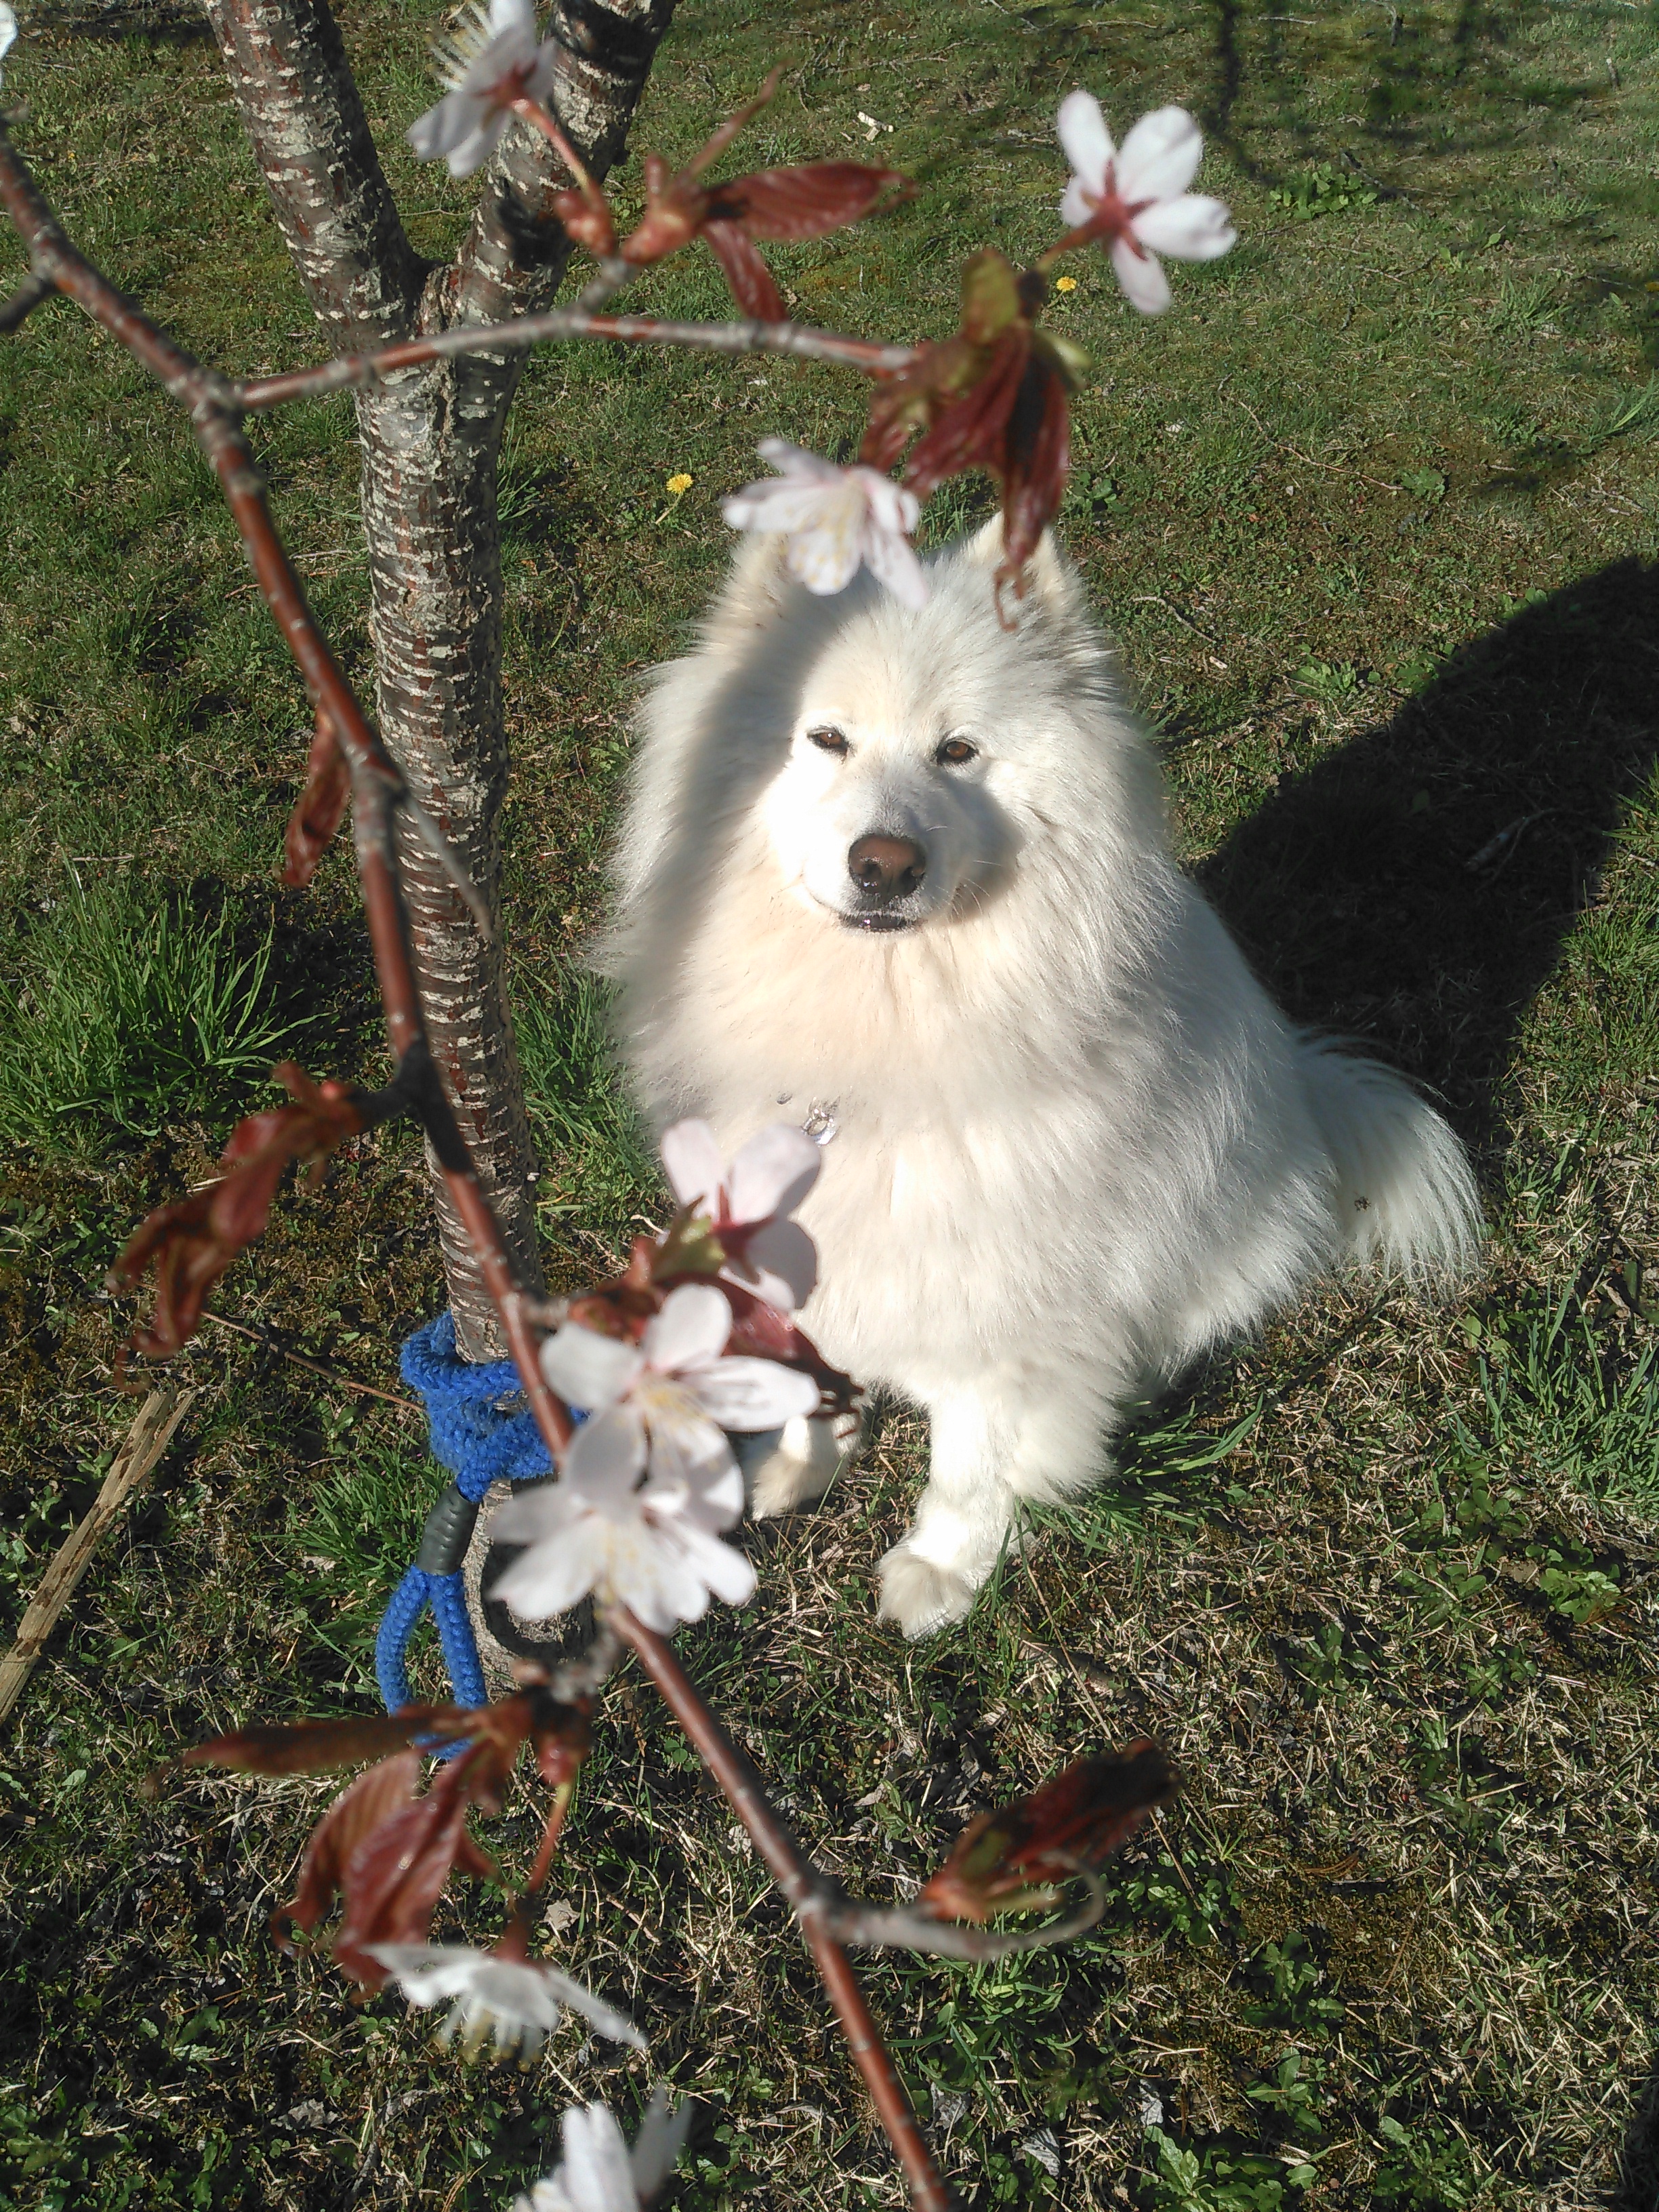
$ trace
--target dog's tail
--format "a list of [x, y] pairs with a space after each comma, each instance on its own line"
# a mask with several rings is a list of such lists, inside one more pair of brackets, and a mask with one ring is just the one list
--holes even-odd
[[1461, 1275], [1470, 1268], [1477, 1254], [1480, 1222], [1479, 1200], [1465, 1148], [1444, 1119], [1400, 1075], [1375, 1061], [1346, 1053], [1328, 1040], [1309, 1037], [1302, 1042], [1300, 1062], [1310, 1104], [1337, 1170], [1336, 1205], [1340, 1234], [1355, 1261], [1383, 1266], [1414, 1279]]

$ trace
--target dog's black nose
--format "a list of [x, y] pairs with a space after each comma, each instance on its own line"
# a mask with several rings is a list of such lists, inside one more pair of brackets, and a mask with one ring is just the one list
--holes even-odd
[[850, 847], [848, 860], [849, 876], [868, 902], [885, 903], [910, 896], [920, 885], [926, 872], [927, 857], [923, 848], [913, 840], [878, 834], [863, 836]]

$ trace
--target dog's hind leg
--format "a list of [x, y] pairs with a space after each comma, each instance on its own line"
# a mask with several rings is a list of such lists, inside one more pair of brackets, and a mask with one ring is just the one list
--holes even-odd
[[953, 1393], [931, 1401], [932, 1447], [930, 1474], [911, 1528], [881, 1561], [879, 1613], [915, 1638], [964, 1618], [998, 1563], [1012, 1526], [1017, 1497], [1054, 1498], [1082, 1486], [1095, 1471], [1103, 1410], [1094, 1391], [1067, 1390], [1061, 1378], [1024, 1378], [1014, 1389]]
[[857, 1413], [833, 1419], [796, 1417], [771, 1439], [769, 1450], [739, 1455], [748, 1492], [750, 1514], [758, 1520], [817, 1504], [828, 1490], [836, 1473], [856, 1454], [863, 1426]]

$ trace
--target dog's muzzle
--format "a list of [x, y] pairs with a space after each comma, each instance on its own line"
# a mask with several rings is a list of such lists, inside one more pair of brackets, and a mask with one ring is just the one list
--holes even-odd
[[848, 926], [878, 932], [893, 932], [910, 927], [918, 917], [896, 910], [920, 890], [928, 863], [924, 848], [911, 838], [873, 832], [860, 837], [849, 848], [847, 869], [856, 895], [855, 905], [842, 915]]

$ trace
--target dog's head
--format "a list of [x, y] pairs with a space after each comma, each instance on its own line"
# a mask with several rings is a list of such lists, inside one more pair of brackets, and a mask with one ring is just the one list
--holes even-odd
[[783, 572], [775, 539], [746, 544], [708, 629], [708, 647], [742, 687], [747, 669], [769, 684], [789, 670], [769, 699], [774, 768], [755, 812], [787, 888], [830, 927], [885, 936], [975, 912], [991, 900], [1027, 841], [1062, 820], [1077, 799], [1078, 748], [1054, 742], [1060, 727], [1073, 726], [1082, 696], [1104, 681], [1105, 653], [1070, 567], [1045, 539], [1007, 628], [1000, 617], [992, 578], [1002, 550], [998, 523], [930, 562], [931, 600], [921, 612], [908, 611], [866, 576], [836, 599], [813, 599]]

